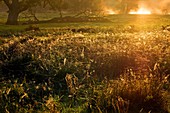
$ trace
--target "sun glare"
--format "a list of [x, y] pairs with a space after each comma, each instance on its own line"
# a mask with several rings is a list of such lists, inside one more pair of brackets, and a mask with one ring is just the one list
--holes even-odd
[[149, 9], [144, 8], [140, 8], [136, 11], [133, 10], [128, 13], [130, 14], [151, 14], [151, 11], [147, 10]]
[[107, 12], [105, 13], [111, 15], [116, 14], [112, 9], [108, 9], [104, 11]]

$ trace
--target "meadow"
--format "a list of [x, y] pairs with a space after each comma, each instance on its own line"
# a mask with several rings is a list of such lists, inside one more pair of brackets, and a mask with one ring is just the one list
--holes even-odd
[[[105, 17], [111, 22], [105, 22], [53, 23], [46, 23], [26, 25], [10, 26], [4, 24], [4, 18], [0, 23], [0, 91], [0, 112], [5, 113], [41, 112], [48, 113], [170, 113], [170, 89], [169, 85], [170, 79], [170, 31], [161, 27], [170, 24], [170, 15], [111, 15]], [[46, 18], [41, 15], [41, 19]]]

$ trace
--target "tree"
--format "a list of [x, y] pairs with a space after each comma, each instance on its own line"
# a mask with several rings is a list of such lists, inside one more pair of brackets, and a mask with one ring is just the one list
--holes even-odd
[[77, 16], [81, 14], [90, 15], [88, 14], [94, 13], [100, 11], [101, 11], [102, 7], [102, 4], [103, 0], [70, 0], [71, 5], [70, 3], [69, 7], [70, 5], [70, 10], [74, 12], [75, 13], [77, 13]]
[[35, 5], [41, 4], [41, 0], [2, 0], [8, 8], [9, 9], [8, 11], [8, 15], [6, 24], [10, 25], [14, 25], [18, 24], [18, 18], [20, 13], [27, 10], [32, 7], [37, 6]]
[[53, 10], [57, 10], [59, 13], [61, 19], [63, 16], [62, 11], [64, 10], [62, 9], [67, 9], [68, 8], [67, 3], [68, 5], [68, 1], [66, 0], [47, 0], [47, 4], [49, 4], [52, 9]]
[[130, 10], [138, 8], [138, 0], [135, 1], [131, 0], [116, 0], [120, 3], [117, 5], [117, 7], [119, 10], [121, 14], [128, 14]]

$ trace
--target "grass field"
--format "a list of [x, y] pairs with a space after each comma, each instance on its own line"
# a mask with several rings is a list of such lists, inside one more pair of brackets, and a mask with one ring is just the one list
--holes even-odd
[[[161, 26], [167, 26], [170, 22], [170, 16], [160, 15], [111, 15], [105, 17], [111, 21], [99, 23], [100, 22], [58, 23], [47, 23], [30, 25], [8, 26], [4, 24], [4, 18], [0, 23], [0, 91], [0, 111], [13, 113], [26, 112], [63, 113], [170, 113], [170, 92], [170, 82], [170, 33], [167, 29], [163, 30]], [[40, 20], [45, 18], [41, 15]]]
[[[156, 28], [157, 29], [163, 25], [168, 25], [166, 24], [170, 23], [170, 15], [111, 15], [109, 16], [104, 17], [108, 19], [112, 22], [102, 22], [104, 23], [97, 22], [93, 22], [71, 23], [52, 23], [36, 24], [42, 29], [52, 29], [58, 27], [94, 27], [113, 27], [118, 26], [125, 27], [123, 26], [133, 25], [141, 30], [146, 30], [144, 29], [151, 30]], [[1, 13], [0, 16], [1, 17], [0, 22], [0, 29], [1, 33], [3, 30], [21, 30], [26, 27], [29, 25], [22, 25], [18, 27], [19, 26], [8, 26], [4, 25], [5, 22], [7, 17], [6, 13]], [[39, 13], [41, 14], [37, 14], [37, 18], [40, 20], [44, 20], [51, 19], [58, 16], [57, 14], [51, 13], [43, 14]], [[19, 20], [22, 20], [21, 16]]]

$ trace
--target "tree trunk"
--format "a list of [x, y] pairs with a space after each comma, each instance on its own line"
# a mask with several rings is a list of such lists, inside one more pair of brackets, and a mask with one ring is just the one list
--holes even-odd
[[62, 17], [63, 19], [62, 10], [61, 8], [58, 8], [58, 11], [61, 19]]
[[60, 18], [63, 18], [61, 9], [59, 13], [60, 14]]
[[17, 25], [18, 23], [19, 12], [16, 10], [9, 10], [8, 16], [6, 24], [9, 25]]

